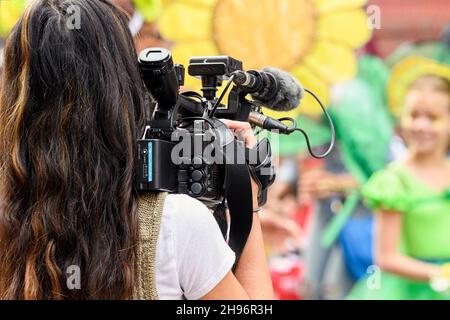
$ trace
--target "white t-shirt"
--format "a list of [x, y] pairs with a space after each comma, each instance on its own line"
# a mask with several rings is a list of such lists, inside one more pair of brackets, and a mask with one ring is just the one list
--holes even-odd
[[201, 202], [186, 195], [179, 195], [169, 194], [166, 199], [161, 222], [161, 227], [158, 239], [156, 257], [156, 287], [160, 300], [180, 300], [184, 299], [195, 300], [200, 298], [212, 290], [225, 276], [231, 269], [235, 260], [235, 254], [226, 243], [212, 214]]

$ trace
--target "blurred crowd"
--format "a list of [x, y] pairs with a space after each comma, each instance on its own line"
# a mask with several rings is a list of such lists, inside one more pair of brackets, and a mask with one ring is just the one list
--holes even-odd
[[[414, 252], [416, 244], [408, 244], [408, 237], [417, 236], [424, 255], [413, 259], [441, 265], [440, 272], [448, 277], [448, 267], [450, 244], [448, 237], [435, 238], [435, 242], [425, 240], [427, 234], [437, 232], [447, 233], [437, 226], [443, 223], [448, 228], [450, 212], [450, 187], [449, 162], [450, 151], [449, 92], [450, 24], [442, 33], [440, 41], [429, 41], [418, 44], [405, 43], [384, 61], [366, 52], [360, 52], [358, 74], [355, 79], [334, 87], [331, 105], [328, 109], [336, 125], [337, 143], [331, 155], [324, 159], [313, 159], [299, 140], [303, 137], [288, 137], [280, 140], [280, 162], [277, 180], [271, 189], [265, 215], [264, 233], [270, 253], [275, 286], [280, 298], [293, 299], [387, 299], [391, 298], [410, 299], [448, 299], [448, 279], [441, 282], [446, 289], [439, 290], [429, 284], [424, 284], [428, 279], [417, 275], [428, 268], [424, 265], [413, 266], [414, 260], [398, 260], [398, 266], [390, 268], [380, 264], [380, 250], [389, 250], [380, 244], [382, 236], [397, 242], [389, 232], [393, 230], [379, 225], [382, 219], [375, 219], [375, 212], [383, 211], [403, 214], [400, 229], [399, 251], [405, 255]], [[420, 199], [416, 202], [435, 201], [435, 207], [424, 207], [420, 213], [400, 203], [412, 201], [407, 194], [396, 194], [396, 174], [391, 167], [405, 167], [416, 180], [407, 181]], [[326, 125], [324, 119], [300, 117], [298, 123], [321, 128], [311, 140], [320, 141]], [[421, 184], [432, 186], [436, 199], [421, 190]], [[434, 258], [426, 259], [432, 245], [441, 248]], [[401, 276], [401, 281], [390, 281], [390, 275], [384, 269]], [[417, 274], [410, 274], [402, 269], [411, 266], [417, 269]], [[325, 149], [328, 143], [317, 142], [316, 150]], [[438, 98], [433, 95], [440, 95], [444, 102], [440, 112]], [[432, 183], [440, 171], [442, 175], [440, 182]], [[425, 223], [428, 225], [414, 229], [416, 224]], [[397, 97], [402, 100], [392, 102]]]

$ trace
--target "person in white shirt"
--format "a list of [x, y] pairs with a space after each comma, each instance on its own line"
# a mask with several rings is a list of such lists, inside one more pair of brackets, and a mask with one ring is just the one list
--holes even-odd
[[[0, 266], [0, 299], [132, 299], [136, 282], [139, 235], [138, 192], [133, 186], [138, 139], [144, 127], [147, 110], [144, 101], [145, 91], [126, 15], [107, 0], [36, 0], [31, 2], [6, 41], [4, 54], [5, 58], [0, 90]], [[160, 299], [271, 299], [273, 293], [266, 260], [258, 215], [254, 213], [252, 229], [237, 266], [233, 273], [234, 254], [226, 244], [212, 215], [202, 203], [183, 195], [169, 195], [165, 201], [156, 252], [156, 288]], [[225, 121], [229, 128], [241, 132], [248, 148], [257, 142], [248, 123]], [[81, 271], [80, 284], [69, 286], [66, 277], [69, 269]], [[79, 27], [72, 22], [73, 5], [82, 18]], [[254, 207], [257, 207], [257, 186], [253, 181]]]

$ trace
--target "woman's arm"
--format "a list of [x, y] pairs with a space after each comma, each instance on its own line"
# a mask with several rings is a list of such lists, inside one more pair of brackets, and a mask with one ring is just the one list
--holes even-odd
[[273, 299], [273, 290], [263, 246], [259, 217], [255, 214], [252, 229], [246, 245], [238, 263], [235, 273], [230, 271], [222, 280], [218, 285], [207, 294], [200, 299], [205, 300], [225, 300], [230, 299], [245, 300], [249, 299], [260, 300], [268, 300]]
[[[258, 213], [253, 213], [253, 221], [251, 230], [247, 241], [236, 268], [234, 274], [230, 271], [216, 287], [201, 299], [273, 299], [273, 289], [268, 266], [267, 259], [265, 253], [260, 221]], [[239, 136], [245, 141], [246, 145], [250, 148], [256, 144], [256, 139], [250, 126], [249, 123], [232, 121], [224, 121], [229, 128], [236, 131]], [[257, 199], [258, 189], [256, 183], [252, 179], [253, 208], [258, 208], [258, 203]]]
[[402, 214], [398, 212], [382, 211], [376, 213], [375, 248], [375, 262], [382, 270], [408, 278], [420, 281], [429, 281], [431, 276], [440, 270], [437, 266], [409, 257], [401, 253], [399, 249], [400, 239], [402, 224]]
[[[253, 213], [253, 222], [251, 231], [245, 247], [237, 265], [235, 272], [235, 276], [246, 291], [251, 299], [273, 299], [273, 289], [266, 256], [265, 251], [259, 215], [258, 213]], [[252, 180], [252, 191], [255, 196], [257, 194], [258, 188]], [[254, 208], [258, 208], [257, 196], [253, 197]]]
[[[245, 246], [236, 268], [234, 274], [230, 271], [218, 285], [201, 299], [208, 300], [245, 299], [266, 300], [273, 299], [273, 289], [267, 262], [267, 258], [265, 254], [260, 222], [258, 214], [254, 212], [252, 228]], [[252, 181], [253, 194], [256, 195], [257, 185]], [[258, 197], [254, 196], [254, 205], [256, 199], [256, 206]]]

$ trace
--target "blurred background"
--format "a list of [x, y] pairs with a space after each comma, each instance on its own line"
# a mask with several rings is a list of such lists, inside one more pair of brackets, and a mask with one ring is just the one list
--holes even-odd
[[[408, 145], [403, 137], [399, 119], [404, 87], [395, 86], [403, 81], [401, 70], [408, 72], [420, 64], [437, 66], [445, 79], [450, 67], [450, 7], [447, 0], [153, 0], [112, 0], [130, 15], [130, 28], [136, 39], [136, 51], [155, 46], [171, 48], [176, 63], [187, 64], [189, 57], [197, 55], [228, 55], [243, 61], [246, 69], [275, 66], [290, 72], [306, 87], [317, 94], [326, 105], [336, 125], [337, 143], [331, 155], [325, 159], [317, 160], [308, 154], [303, 137], [299, 135], [272, 137], [278, 160], [278, 174], [261, 217], [274, 288], [278, 299], [333, 299], [364, 298], [353, 290], [380, 271], [374, 260], [374, 221], [372, 208], [361, 192], [374, 173], [384, 169], [389, 163], [400, 159], [408, 153]], [[316, 152], [325, 150], [330, 142], [330, 132], [318, 105], [307, 96], [297, 109], [289, 113], [309, 135]], [[26, 1], [0, 0], [0, 46], [22, 11]], [[200, 90], [199, 80], [187, 77], [186, 89]], [[450, 242], [434, 244], [442, 247], [442, 252], [450, 252]], [[448, 196], [444, 201], [441, 211], [449, 210]], [[417, 59], [403, 67], [402, 62], [412, 57]], [[436, 298], [433, 294], [423, 293], [422, 298]], [[398, 284], [393, 284], [391, 290], [401, 290]], [[423, 74], [433, 73], [429, 68]], [[269, 111], [272, 116], [280, 115]]]

